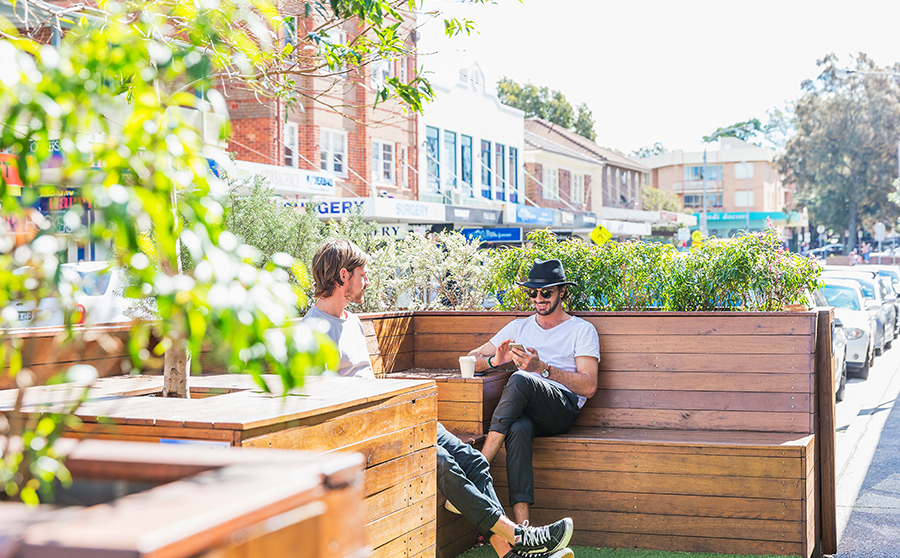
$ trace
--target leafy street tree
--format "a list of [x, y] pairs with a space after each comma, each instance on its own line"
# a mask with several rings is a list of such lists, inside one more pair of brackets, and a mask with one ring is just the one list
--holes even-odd
[[656, 142], [651, 146], [645, 146], [632, 151], [630, 157], [644, 158], [662, 154], [670, 151], [665, 148], [661, 142]]
[[593, 141], [596, 137], [593, 127], [595, 123], [591, 112], [587, 105], [583, 103], [577, 107], [577, 113], [561, 92], [545, 86], [539, 87], [529, 83], [522, 85], [507, 77], [502, 77], [497, 84], [498, 96], [503, 104], [523, 110], [526, 118], [540, 118], [561, 126]]
[[[411, 43], [400, 31], [404, 13], [416, 10], [416, 0], [340, 0], [293, 3], [300, 12], [281, 14], [271, 0], [236, 1], [130, 0], [63, 5], [35, 0], [3, 1], [12, 22], [0, 17], [0, 145], [4, 150], [4, 172], [0, 177], [0, 308], [15, 300], [32, 302], [51, 295], [65, 302], [71, 293], [61, 292], [61, 264], [70, 241], [109, 243], [116, 264], [132, 275], [127, 297], [152, 299], [158, 320], [134, 324], [130, 346], [133, 368], [165, 358], [165, 396], [187, 396], [185, 371], [203, 343], [213, 348], [209, 356], [231, 371], [252, 374], [262, 390], [270, 390], [261, 373], [278, 374], [286, 392], [303, 383], [304, 375], [336, 364], [334, 345], [321, 334], [289, 324], [304, 303], [304, 267], [286, 253], [261, 254], [227, 229], [224, 217], [228, 186], [210, 172], [209, 158], [220, 155], [209, 150], [193, 123], [200, 112], [226, 116], [224, 99], [214, 88], [224, 82], [271, 98], [319, 97], [299, 77], [317, 77], [316, 84], [407, 52]], [[22, 397], [11, 414], [0, 418], [0, 436], [22, 438], [21, 447], [5, 443], [0, 456], [0, 494], [34, 504], [49, 493], [56, 478], [65, 481], [68, 476], [53, 442], [63, 433], [79, 403], [78, 398], [38, 420], [21, 414]], [[59, 189], [77, 188], [86, 202], [67, 209], [58, 219], [72, 232], [64, 234], [34, 208], [49, 167]], [[22, 362], [22, 339], [2, 329], [18, 316], [0, 316], [0, 364], [23, 391], [38, 379]], [[418, 76], [404, 84], [389, 78], [378, 92], [379, 101], [395, 96], [415, 111], [431, 96], [429, 83]], [[68, 378], [81, 382], [83, 394], [97, 373], [90, 366], [72, 366]], [[360, 30], [344, 41], [327, 32], [346, 23]], [[448, 34], [471, 31], [471, 22], [451, 20], [445, 23]], [[71, 313], [65, 334], [71, 343], [84, 340], [84, 330], [71, 327]], [[284, 27], [292, 20], [298, 26], [294, 44], [285, 40]], [[84, 218], [88, 206], [94, 215], [89, 226]], [[52, 36], [52, 46], [37, 40]]]
[[642, 209], [650, 211], [658, 211], [660, 210], [678, 212], [682, 212], [683, 210], [681, 203], [676, 195], [656, 188], [646, 187], [642, 189]]
[[[843, 67], [835, 55], [831, 54], [817, 62], [822, 71], [816, 81], [808, 80], [802, 84], [803, 93], [794, 106], [796, 133], [787, 143], [785, 153], [780, 162], [782, 172], [797, 189], [797, 204], [808, 207], [812, 221], [840, 231], [849, 230], [848, 249], [853, 249], [860, 226], [869, 227], [879, 220], [895, 224], [900, 210], [892, 194], [894, 189], [892, 184], [897, 174], [897, 146], [900, 139], [900, 76], [852, 74], [844, 80], [837, 71]], [[878, 67], [869, 57], [861, 53], [851, 61], [856, 70], [900, 72], [900, 63], [886, 69]]]
[[574, 132], [592, 141], [596, 140], [596, 134], [594, 130], [594, 126], [595, 122], [593, 118], [592, 112], [585, 102], [577, 106], [575, 121], [573, 127]]

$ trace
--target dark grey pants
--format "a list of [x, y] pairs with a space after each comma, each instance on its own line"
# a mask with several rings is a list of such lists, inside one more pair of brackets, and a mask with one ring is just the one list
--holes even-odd
[[532, 459], [532, 447], [535, 436], [551, 436], [566, 433], [581, 413], [577, 405], [578, 397], [573, 393], [550, 384], [529, 373], [517, 372], [511, 376], [502, 393], [500, 400], [492, 418], [490, 430], [505, 435], [506, 459], [510, 506], [522, 502], [534, 504], [534, 477]]
[[439, 422], [437, 428], [437, 483], [440, 490], [449, 501], [459, 510], [461, 514], [478, 527], [481, 533], [487, 538], [491, 529], [503, 513], [503, 509], [493, 487], [493, 481], [489, 471], [490, 465], [482, 453], [476, 450], [446, 430]]

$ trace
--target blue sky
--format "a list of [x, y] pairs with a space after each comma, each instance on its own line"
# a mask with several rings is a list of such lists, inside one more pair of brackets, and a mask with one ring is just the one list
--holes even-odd
[[884, 67], [900, 60], [900, 1], [764, 0], [749, 2], [685, 0], [681, 1], [525, 0], [497, 0], [495, 4], [473, 5], [458, 1], [425, 0], [425, 11], [438, 11], [445, 15], [477, 20], [479, 34], [447, 40], [442, 37], [442, 16], [419, 15], [422, 34], [420, 63], [428, 70], [452, 72], [476, 59], [492, 85], [502, 76], [561, 90], [573, 105], [586, 102], [593, 111], [598, 143], [627, 152], [660, 141], [669, 149], [701, 150], [700, 138], [720, 127], [755, 117], [765, 120], [766, 112], [800, 95], [800, 81], [818, 76], [816, 61], [832, 51], [849, 63], [851, 53], [863, 51]]

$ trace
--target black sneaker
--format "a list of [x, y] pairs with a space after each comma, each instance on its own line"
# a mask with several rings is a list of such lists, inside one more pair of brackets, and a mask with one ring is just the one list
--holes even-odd
[[[541, 558], [574, 558], [574, 552], [569, 548], [567, 547], [548, 554], [538, 555]], [[510, 550], [503, 558], [522, 558], [524, 555], [517, 554], [514, 550]]]
[[523, 525], [515, 527], [515, 543], [512, 548], [517, 554], [527, 557], [536, 557], [554, 553], [566, 547], [571, 537], [573, 530], [573, 523], [571, 518], [564, 518], [552, 524], [538, 527], [531, 527], [526, 520]]

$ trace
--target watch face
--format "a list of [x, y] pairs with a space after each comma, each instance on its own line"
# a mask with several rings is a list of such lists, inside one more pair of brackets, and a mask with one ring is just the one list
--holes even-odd
[[541, 372], [541, 376], [545, 378], [548, 378], [549, 376], [549, 371], [550, 370], [546, 369]]

